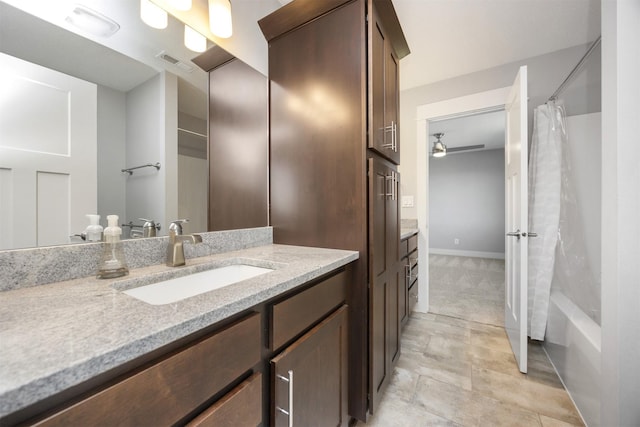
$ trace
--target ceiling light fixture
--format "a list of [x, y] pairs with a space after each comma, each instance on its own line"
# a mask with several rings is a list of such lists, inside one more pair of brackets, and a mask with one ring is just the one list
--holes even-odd
[[435, 133], [432, 135], [438, 139], [434, 143], [434, 144], [432, 152], [433, 157], [437, 158], [446, 156], [447, 152], [447, 149], [445, 144], [441, 142], [441, 139], [444, 135], [444, 133]]
[[163, 29], [167, 27], [168, 23], [168, 15], [166, 11], [154, 4], [149, 0], [140, 0], [140, 16], [143, 22], [152, 27], [158, 29]]
[[109, 37], [116, 33], [120, 29], [120, 25], [110, 18], [96, 11], [81, 5], [76, 5], [70, 13], [64, 20], [83, 31], [96, 36], [103, 37]]
[[209, 24], [211, 32], [216, 36], [222, 38], [229, 38], [232, 34], [232, 21], [230, 0], [208, 0], [209, 8]]
[[185, 25], [184, 30], [184, 43], [187, 48], [195, 52], [202, 52], [206, 51], [207, 43], [206, 37], [202, 35], [187, 25]]

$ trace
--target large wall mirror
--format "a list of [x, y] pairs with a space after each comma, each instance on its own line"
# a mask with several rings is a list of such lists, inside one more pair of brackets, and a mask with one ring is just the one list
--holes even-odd
[[[106, 215], [118, 214], [121, 224], [143, 225], [139, 218], [153, 219], [161, 226], [158, 236], [165, 235], [170, 220], [189, 217], [188, 232], [207, 231], [207, 113], [208, 101], [207, 74], [190, 61], [199, 54], [188, 50], [183, 44], [184, 24], [169, 15], [167, 28], [160, 30], [145, 25], [140, 18], [140, 2], [136, 0], [29, 1], [7, 0], [0, 4], [0, 250], [81, 242], [71, 236], [82, 232], [88, 224], [87, 214], [101, 214], [101, 224], [106, 226]], [[259, 31], [256, 21], [281, 5], [278, 1], [233, 0], [234, 36], [215, 42], [262, 73], [266, 75], [266, 43]], [[120, 27], [113, 35], [105, 36], [72, 24], [68, 17], [78, 4], [112, 19]], [[124, 236], [129, 237], [131, 228], [123, 227]], [[129, 173], [121, 170], [140, 166]]]

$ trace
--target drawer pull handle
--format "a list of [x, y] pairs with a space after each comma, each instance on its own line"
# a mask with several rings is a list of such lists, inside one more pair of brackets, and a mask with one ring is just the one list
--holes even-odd
[[289, 412], [278, 406], [276, 406], [276, 410], [282, 413], [288, 417], [288, 426], [293, 427], [293, 371], [289, 369], [288, 373], [288, 377], [285, 377], [279, 374], [275, 375], [278, 379], [287, 383], [288, 383], [288, 402]]

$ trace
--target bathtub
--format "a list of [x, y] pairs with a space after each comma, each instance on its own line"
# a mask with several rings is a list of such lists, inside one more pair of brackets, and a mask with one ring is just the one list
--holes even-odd
[[549, 311], [545, 340], [543, 345], [546, 352], [584, 420], [588, 427], [600, 426], [600, 394], [601, 372], [601, 329], [599, 325], [582, 311], [560, 291], [552, 290], [550, 298]]

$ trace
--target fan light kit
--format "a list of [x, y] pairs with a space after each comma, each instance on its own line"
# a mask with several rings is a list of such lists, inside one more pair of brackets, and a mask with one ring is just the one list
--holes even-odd
[[434, 142], [434, 144], [432, 152], [433, 157], [442, 157], [446, 156], [447, 152], [447, 148], [445, 144], [441, 141], [441, 139], [444, 135], [444, 133], [436, 133], [432, 135], [438, 140]]

